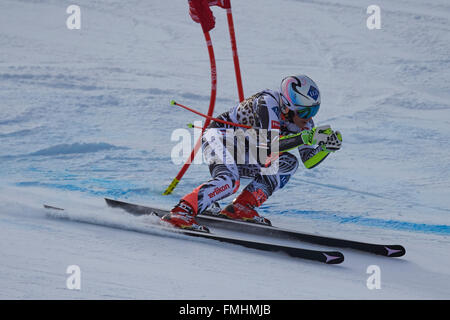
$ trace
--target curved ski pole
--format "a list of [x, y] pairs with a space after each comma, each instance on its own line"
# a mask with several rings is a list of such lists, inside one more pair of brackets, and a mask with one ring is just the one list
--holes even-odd
[[[212, 116], [214, 109], [216, 97], [217, 83], [217, 74], [216, 65], [213, 47], [211, 39], [209, 32], [205, 31], [204, 33], [205, 39], [207, 46], [210, 60], [211, 74], [211, 90], [210, 103], [207, 115], [210, 117]], [[182, 178], [189, 167], [201, 145], [201, 136], [197, 141], [189, 157], [177, 175], [172, 181], [168, 188], [164, 191], [163, 195], [167, 195], [171, 194], [179, 182]], [[205, 123], [202, 129], [202, 133], [210, 123], [211, 119], [206, 119]]]

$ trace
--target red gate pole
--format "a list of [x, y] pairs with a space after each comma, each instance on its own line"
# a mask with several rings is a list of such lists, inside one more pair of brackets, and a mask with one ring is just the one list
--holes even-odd
[[[207, 30], [204, 34], [207, 45], [210, 60], [211, 72], [211, 90], [210, 103], [208, 111], [207, 116], [212, 117], [214, 109], [216, 96], [217, 86], [217, 76], [215, 59], [214, 52], [211, 39], [209, 33]], [[162, 195], [167, 195], [171, 194], [187, 170], [194, 159], [196, 154], [200, 147], [201, 143], [202, 137], [200, 136], [195, 145], [189, 157], [177, 175], [170, 184]], [[203, 126], [202, 130], [202, 134], [211, 121], [208, 117]]]
[[239, 100], [241, 103], [244, 99], [244, 95], [242, 82], [240, 69], [239, 58], [238, 59], [237, 45], [235, 35], [234, 26], [231, 8], [231, 4], [229, 0], [225, 0], [225, 5], [227, 14], [227, 18], [230, 36], [231, 45], [232, 49], [234, 65], [238, 92]]

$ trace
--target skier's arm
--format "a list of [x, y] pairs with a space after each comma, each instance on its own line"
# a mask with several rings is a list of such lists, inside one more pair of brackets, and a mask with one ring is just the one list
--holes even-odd
[[299, 149], [300, 156], [304, 165], [307, 169], [311, 169], [315, 167], [321, 163], [330, 153], [330, 151], [323, 150], [322, 147], [323, 146], [319, 146], [315, 148], [310, 147], [300, 148]]
[[340, 149], [342, 141], [342, 136], [339, 131], [334, 132], [329, 126], [322, 126], [320, 127], [316, 127], [311, 130], [305, 130], [299, 133], [281, 137], [279, 141], [279, 151], [284, 152], [289, 151], [298, 147], [302, 161], [307, 169], [313, 168], [323, 161], [331, 152], [334, 152]]
[[255, 119], [257, 123], [255, 127], [253, 128], [258, 136], [262, 137], [259, 141], [258, 146], [267, 149], [271, 154], [272, 144], [274, 140], [279, 138], [280, 130], [279, 108], [279, 104], [275, 97], [268, 93], [264, 93], [256, 99], [254, 107], [256, 110]]
[[311, 130], [311, 145], [319, 145], [315, 148], [308, 146], [298, 148], [302, 161], [306, 168], [310, 169], [315, 167], [319, 164], [332, 152], [334, 152], [340, 149], [342, 142], [342, 134], [338, 131], [334, 131], [328, 126], [323, 126], [319, 127], [316, 127]]
[[[302, 131], [298, 133], [291, 134], [285, 135], [281, 137], [279, 143], [280, 143], [279, 148], [280, 152], [284, 152], [307, 145], [312, 145], [313, 130], [314, 126], [314, 122], [311, 118], [306, 124]], [[287, 128], [288, 132], [290, 130]], [[296, 127], [295, 125], [292, 126]]]
[[[327, 157], [329, 153], [339, 150], [342, 142], [342, 137], [339, 131], [334, 132], [329, 126], [314, 127], [314, 123], [311, 119], [307, 127], [313, 129], [309, 130], [304, 130], [299, 133], [292, 134], [280, 137], [279, 134], [280, 125], [279, 120], [279, 115], [275, 114], [274, 110], [278, 106], [278, 102], [274, 98], [267, 95], [262, 95], [257, 101], [257, 117], [259, 121], [259, 128], [267, 130], [269, 134], [266, 147], [271, 157], [283, 152], [289, 151], [298, 147], [301, 158], [306, 168], [310, 169], [316, 166], [320, 163]], [[260, 141], [259, 147], [264, 147], [265, 143]], [[274, 147], [278, 142], [278, 150], [276, 151]], [[259, 135], [259, 129], [256, 129]]]
[[279, 140], [279, 151], [282, 152], [286, 152], [305, 145], [311, 145], [311, 141], [312, 137], [311, 132], [310, 130], [305, 130], [299, 133], [293, 134], [292, 134], [280, 137]]

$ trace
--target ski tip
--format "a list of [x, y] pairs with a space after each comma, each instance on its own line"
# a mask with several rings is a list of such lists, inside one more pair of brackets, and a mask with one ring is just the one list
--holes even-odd
[[344, 260], [344, 255], [340, 252], [325, 252], [321, 253], [325, 256], [325, 260], [323, 262], [327, 264], [339, 264], [343, 262]]
[[113, 207], [117, 206], [121, 204], [125, 204], [121, 201], [120, 201], [108, 198], [104, 198], [104, 199], [108, 205]]
[[114, 200], [109, 198], [104, 198], [105, 201], [108, 206], [113, 207], [118, 203]]
[[51, 209], [55, 210], [64, 211], [64, 209], [62, 208], [52, 206], [44, 204], [43, 207], [46, 209]]
[[388, 246], [384, 246], [385, 251], [385, 255], [388, 257], [400, 257], [405, 255], [406, 253], [406, 251], [404, 247], [400, 245], [390, 245]]

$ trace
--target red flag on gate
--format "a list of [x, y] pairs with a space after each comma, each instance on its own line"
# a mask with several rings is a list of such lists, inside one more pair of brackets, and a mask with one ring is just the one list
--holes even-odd
[[231, 8], [230, 0], [208, 0], [209, 4], [209, 6], [213, 6], [215, 5], [225, 9], [227, 9]]
[[201, 24], [204, 34], [214, 28], [215, 24], [215, 18], [210, 8], [209, 9], [209, 4], [208, 0], [189, 0], [189, 13], [192, 19], [196, 22]]
[[218, 6], [225, 9], [230, 9], [231, 5], [230, 0], [188, 0], [189, 6], [189, 13], [191, 17], [195, 22], [200, 23], [202, 27], [204, 32], [207, 32], [215, 27], [215, 18], [209, 6]]

